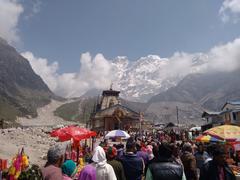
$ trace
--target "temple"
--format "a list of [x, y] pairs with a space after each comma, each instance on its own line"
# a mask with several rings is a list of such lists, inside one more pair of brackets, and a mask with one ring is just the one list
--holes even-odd
[[96, 109], [90, 121], [91, 121], [91, 126], [93, 130], [98, 131], [108, 131], [116, 129], [118, 129], [137, 131], [139, 129], [140, 125], [140, 113], [136, 112], [125, 106], [121, 105], [119, 96], [120, 92], [121, 91], [116, 91], [112, 89], [112, 87], [108, 90], [104, 90], [100, 99], [98, 103], [97, 104]]

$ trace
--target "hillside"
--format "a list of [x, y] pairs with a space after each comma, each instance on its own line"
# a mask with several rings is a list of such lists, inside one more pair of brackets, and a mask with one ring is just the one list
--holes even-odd
[[16, 116], [27, 116], [36, 117], [37, 113], [36, 108], [43, 106], [49, 103], [52, 97], [55, 97], [48, 87], [43, 81], [33, 70], [30, 65], [28, 61], [24, 58], [12, 47], [8, 45], [6, 41], [0, 38], [0, 117], [8, 121], [12, 121], [16, 119]]
[[193, 103], [198, 104], [205, 108], [213, 110], [219, 110], [224, 103], [229, 100], [236, 100], [240, 99], [240, 71], [236, 71], [234, 72], [225, 72], [202, 74], [197, 74], [189, 75], [182, 80], [176, 87], [171, 88], [165, 92], [164, 92], [152, 97], [149, 103], [160, 102], [166, 101], [169, 102], [175, 101], [185, 103]]
[[92, 113], [95, 106], [95, 103], [97, 99], [96, 97], [83, 97], [81, 98], [76, 99], [72, 102], [66, 103], [57, 108], [54, 112], [54, 115], [60, 117], [65, 120], [68, 121], [74, 121], [80, 123], [86, 123], [87, 121], [90, 117], [91, 113]]

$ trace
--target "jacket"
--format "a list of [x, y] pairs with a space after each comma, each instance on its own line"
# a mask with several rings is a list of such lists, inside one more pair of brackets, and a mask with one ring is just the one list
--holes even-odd
[[121, 160], [124, 169], [126, 180], [141, 180], [142, 176], [144, 172], [144, 163], [142, 158], [138, 157], [137, 156], [136, 154], [132, 153], [127, 153], [123, 155], [120, 160]]
[[158, 179], [165, 180], [182, 180], [183, 174], [183, 167], [179, 164], [175, 163], [170, 159], [162, 158], [158, 158], [160, 159], [155, 162], [151, 163], [148, 168], [148, 171], [151, 171], [151, 175], [153, 180], [160, 180]]
[[[219, 180], [219, 175], [220, 173], [218, 169], [218, 166], [214, 160], [212, 160], [203, 165], [202, 169], [201, 167], [200, 176], [200, 180]], [[235, 180], [236, 178], [229, 166], [226, 163], [223, 167], [224, 172], [225, 176], [224, 180]]]

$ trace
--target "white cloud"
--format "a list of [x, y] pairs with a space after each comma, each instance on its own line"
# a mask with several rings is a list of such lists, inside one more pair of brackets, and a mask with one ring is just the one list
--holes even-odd
[[41, 77], [44, 81], [49, 87], [50, 89], [54, 91], [56, 90], [58, 86], [58, 82], [56, 81], [58, 78], [58, 76], [57, 71], [59, 67], [57, 62], [55, 62], [51, 64], [49, 64], [47, 59], [42, 58], [38, 58], [34, 56], [31, 52], [25, 52], [21, 54], [24, 57], [29, 61], [32, 67], [36, 74], [40, 75]]
[[41, 9], [42, 3], [42, 1], [40, 0], [31, 0], [30, 3], [31, 3], [30, 5], [25, 7], [26, 11], [24, 17], [27, 21], [28, 20], [34, 16], [35, 15], [39, 13]]
[[240, 50], [239, 52], [240, 46], [240, 38], [239, 38], [237, 39], [236, 39], [232, 42], [230, 42], [224, 45], [220, 45], [215, 47], [211, 49], [209, 53], [208, 53], [210, 58], [208, 66], [208, 70], [227, 71], [232, 71], [236, 70], [240, 68]]
[[185, 76], [191, 72], [192, 60], [195, 55], [196, 54], [190, 54], [182, 52], [175, 52], [173, 56], [168, 59], [168, 63], [169, 62], [164, 68], [161, 72], [160, 70], [160, 76], [166, 78], [178, 77], [182, 77]]
[[108, 88], [110, 84], [113, 77], [112, 74], [112, 66], [110, 61], [106, 60], [102, 54], [97, 54], [93, 59], [89, 53], [85, 53], [81, 55], [80, 62], [80, 72], [57, 74], [58, 67], [58, 63], [56, 62], [49, 64], [47, 59], [40, 58], [36, 57], [30, 52], [26, 52], [21, 54], [27, 59], [28, 59], [33, 69], [37, 74], [41, 76], [44, 81], [49, 87], [55, 93], [64, 97], [75, 97], [80, 96], [88, 90], [93, 88], [100, 89]]
[[231, 20], [233, 20], [234, 23], [237, 23], [239, 21], [240, 15], [240, 0], [224, 0], [224, 1], [219, 11], [219, 13], [223, 22], [227, 22]]
[[19, 18], [24, 9], [23, 8], [21, 4], [20, 4], [15, 0], [0, 0], [0, 37], [1, 37], [8, 41], [9, 43], [18, 42], [19, 40], [17, 25], [18, 25]]
[[[118, 69], [113, 65], [112, 61], [105, 59], [102, 54], [97, 54], [94, 58], [88, 53], [81, 54], [79, 72], [67, 73], [60, 74], [57, 72], [59, 67], [57, 61], [50, 64], [47, 59], [35, 57], [31, 52], [21, 53], [30, 63], [35, 72], [42, 77], [42, 78], [53, 92], [64, 97], [75, 97], [80, 96], [88, 90], [95, 88], [96, 89], [102, 89], [109, 88], [111, 81], [114, 81], [116, 86], [121, 90], [127, 87], [129, 88], [132, 80], [134, 85], [133, 89], [138, 86], [142, 86], [144, 82], [150, 80], [158, 84], [152, 86], [152, 89], [166, 80], [175, 79], [174, 83], [180, 80], [190, 73], [199, 73], [214, 72], [218, 71], [223, 72], [228, 72], [240, 69], [240, 38], [226, 44], [215, 46], [206, 53], [193, 53], [193, 54], [181, 52], [177, 52], [168, 58], [159, 58], [158, 60], [148, 61], [148, 64], [155, 63], [162, 63], [162, 65], [157, 64], [153, 65], [159, 67], [156, 69], [151, 69], [148, 65], [148, 77], [143, 76], [142, 71], [138, 72], [133, 69], [137, 63], [130, 63], [126, 65], [126, 67]], [[119, 79], [113, 76], [118, 75], [126, 69], [130, 70], [130, 75], [129, 73]], [[130, 83], [124, 83], [124, 86], [120, 87], [118, 83], [126, 80]], [[144, 84], [147, 86], [152, 84]], [[141, 63], [141, 57], [139, 61]]]

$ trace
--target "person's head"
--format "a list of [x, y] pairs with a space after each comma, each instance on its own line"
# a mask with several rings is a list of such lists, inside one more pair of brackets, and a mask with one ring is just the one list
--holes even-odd
[[101, 166], [102, 164], [103, 166], [106, 162], [106, 154], [104, 150], [101, 146], [97, 146], [94, 150], [92, 160], [94, 162]]
[[50, 165], [54, 165], [58, 167], [61, 167], [63, 162], [64, 162], [65, 148], [63, 145], [57, 144], [57, 145], [50, 147], [47, 154], [47, 162], [48, 160], [47, 164]]
[[191, 144], [187, 142], [186, 144], [185, 142], [182, 148], [183, 152], [188, 152], [192, 153], [192, 145]]
[[226, 153], [224, 149], [224, 147], [217, 145], [213, 148], [213, 159], [219, 166], [220, 164], [220, 166], [225, 164], [226, 162]]
[[162, 142], [160, 146], [159, 147], [159, 155], [160, 157], [171, 158], [172, 156], [172, 152], [173, 154], [172, 148], [168, 142]]
[[136, 144], [136, 149], [137, 151], [141, 151], [141, 146], [142, 148], [141, 144], [137, 143]]
[[203, 153], [204, 151], [204, 147], [202, 143], [201, 142], [198, 146], [198, 152]]
[[109, 146], [107, 149], [106, 155], [107, 153], [107, 159], [110, 160], [115, 159], [117, 155], [117, 149], [114, 147]]
[[156, 143], [152, 143], [153, 148], [152, 152], [153, 150], [153, 154], [155, 158], [158, 158], [159, 156], [158, 152], [159, 150], [159, 145]]
[[62, 166], [62, 173], [70, 177], [72, 177], [76, 174], [77, 170], [75, 162], [71, 160], [68, 160], [64, 162]]
[[134, 139], [133, 138], [129, 138], [127, 141], [126, 146], [126, 150], [127, 152], [131, 152], [135, 153], [136, 151], [136, 143]]
[[170, 145], [172, 149], [173, 153], [173, 156], [178, 157], [179, 155], [179, 148], [175, 143], [171, 143]]
[[211, 144], [207, 146], [206, 150], [210, 157], [214, 156], [213, 155], [214, 145]]

